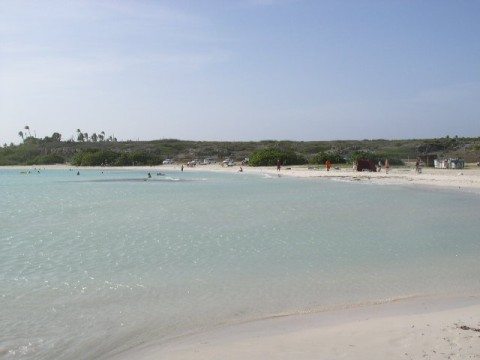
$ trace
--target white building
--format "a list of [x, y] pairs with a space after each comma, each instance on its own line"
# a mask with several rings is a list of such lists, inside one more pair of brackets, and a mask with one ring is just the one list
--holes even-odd
[[464, 160], [460, 159], [434, 159], [434, 167], [436, 168], [451, 169], [463, 169], [464, 167]]

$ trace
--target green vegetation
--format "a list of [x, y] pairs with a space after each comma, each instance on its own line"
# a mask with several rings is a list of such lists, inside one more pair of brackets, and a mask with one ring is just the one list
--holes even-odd
[[327, 160], [334, 164], [343, 164], [347, 162], [345, 158], [342, 155], [338, 154], [321, 152], [313, 157], [310, 161], [311, 164], [321, 164], [321, 165], [325, 164]]
[[0, 150], [0, 165], [23, 165], [46, 164], [52, 164], [65, 163], [65, 159], [62, 155], [57, 153], [47, 152], [43, 149], [35, 145], [29, 144], [22, 144], [22, 145], [6, 147]]
[[79, 151], [71, 158], [71, 164], [77, 166], [127, 166], [156, 165], [161, 164], [163, 160], [160, 156], [148, 153], [143, 151], [127, 152], [122, 153], [108, 150], [90, 149]]
[[259, 150], [253, 153], [249, 160], [249, 166], [272, 166], [276, 165], [278, 160], [283, 165], [304, 165], [308, 161], [302, 156], [291, 151], [283, 151], [276, 149], [265, 149], [263, 150]]
[[220, 162], [227, 158], [239, 162], [249, 157], [249, 166], [274, 166], [279, 159], [283, 165], [322, 164], [329, 160], [334, 164], [351, 163], [357, 159], [369, 159], [377, 163], [388, 158], [392, 165], [401, 165], [403, 161], [428, 156], [432, 158], [436, 156], [441, 157], [461, 158], [468, 162], [476, 162], [480, 160], [480, 138], [467, 138], [449, 137], [432, 139], [388, 140], [381, 139], [369, 140], [309, 141], [311, 142], [265, 140], [253, 142], [187, 141], [172, 139], [166, 139], [151, 141], [119, 141], [113, 136], [107, 136], [104, 132], [88, 134], [77, 129], [77, 139], [62, 140], [62, 135], [56, 132], [42, 139], [38, 138], [31, 134], [31, 129], [27, 126], [18, 134], [22, 141], [20, 145], [4, 144], [0, 151], [0, 165], [36, 165], [60, 163], [68, 163], [79, 166], [96, 166], [101, 165], [112, 166], [157, 165], [167, 158], [173, 159], [178, 163], [184, 163], [196, 159], [212, 158]]
[[367, 152], [360, 151], [358, 152], [354, 152], [351, 156], [350, 160], [352, 161], [350, 162], [355, 162], [362, 159], [366, 160], [370, 160], [374, 162], [376, 164], [380, 161], [383, 165], [388, 158], [390, 165], [395, 166], [404, 165], [404, 163], [402, 159], [396, 158], [394, 156], [390, 156], [387, 154], [383, 153], [379, 153]]

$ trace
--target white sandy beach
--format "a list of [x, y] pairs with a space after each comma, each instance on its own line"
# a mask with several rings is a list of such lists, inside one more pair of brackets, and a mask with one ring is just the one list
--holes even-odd
[[[383, 168], [381, 172], [358, 172], [348, 168], [332, 169], [328, 172], [323, 168], [293, 167], [284, 167], [278, 172], [274, 167], [243, 167], [244, 172], [266, 173], [272, 175], [319, 178], [335, 180], [358, 181], [372, 183], [380, 185], [394, 185], [425, 186], [455, 190], [459, 190], [480, 193], [480, 168], [471, 166], [470, 168], [453, 170], [454, 169], [445, 169], [423, 168], [421, 173], [417, 174], [413, 167], [402, 167], [390, 169], [388, 175]], [[202, 166], [197, 169], [206, 169], [214, 171], [223, 171], [238, 172], [239, 167], [222, 168], [221, 166], [213, 166]]]
[[[472, 294], [461, 294], [448, 298], [418, 298], [399, 300], [381, 304], [373, 304], [350, 309], [335, 310], [318, 313], [282, 316], [239, 324], [227, 324], [172, 340], [165, 344], [154, 345], [120, 354], [115, 359], [142, 359], [195, 360], [286, 359], [290, 360], [347, 359], [480, 359], [480, 289], [472, 289]], [[382, 186], [394, 185], [407, 186], [420, 186], [432, 189], [445, 189], [470, 193], [474, 196], [480, 195], [480, 169], [475, 166], [460, 170], [450, 170], [425, 168], [417, 175], [412, 167], [392, 168], [389, 173], [354, 172], [350, 169], [331, 169], [328, 173], [324, 168], [312, 169], [305, 167], [282, 168], [279, 172], [273, 167], [243, 167], [243, 173], [254, 173], [284, 176], [304, 177], [348, 181], [357, 181]], [[184, 171], [221, 171], [239, 173], [239, 166], [223, 167], [217, 164], [190, 168], [185, 166]], [[179, 169], [180, 164], [140, 168], [146, 172], [166, 172]], [[70, 166], [40, 166], [41, 169], [70, 169]], [[13, 167], [18, 170], [35, 167]], [[104, 171], [111, 168], [97, 168]], [[131, 170], [140, 170], [137, 166]]]
[[370, 306], [313, 314], [281, 317], [234, 325], [221, 326], [214, 330], [173, 340], [169, 344], [161, 346], [153, 346], [123, 354], [120, 359], [136, 358], [146, 360], [168, 359], [173, 360], [264, 360], [268, 359], [301, 360], [364, 359], [373, 360], [398, 359], [480, 359], [480, 296], [442, 299], [417, 298]]

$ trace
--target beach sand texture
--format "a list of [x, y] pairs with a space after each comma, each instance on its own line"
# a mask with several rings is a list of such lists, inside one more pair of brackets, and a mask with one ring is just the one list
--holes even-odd
[[[480, 359], [480, 296], [451, 299], [412, 299], [374, 306], [330, 312], [270, 319], [231, 326], [222, 327], [210, 332], [174, 340], [170, 344], [159, 347], [152, 347], [133, 352], [138, 359], [148, 360], [164, 359], [177, 360], [215, 360], [226, 359], [239, 360], [243, 359], [260, 360], [272, 359], [293, 360], [367, 359], [372, 360], [399, 359]], [[121, 355], [121, 359], [131, 358], [132, 353]]]

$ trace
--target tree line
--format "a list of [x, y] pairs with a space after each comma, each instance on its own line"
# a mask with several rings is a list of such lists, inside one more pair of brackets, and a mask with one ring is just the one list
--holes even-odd
[[[36, 133], [32, 136], [29, 125], [26, 125], [23, 129], [18, 132], [18, 136], [21, 138], [23, 143], [28, 142], [32, 143], [45, 142], [62, 142], [62, 136], [59, 132], [55, 132], [50, 136], [46, 136], [42, 139], [36, 137]], [[117, 138], [113, 135], [106, 136], [105, 130], [98, 133], [94, 132], [90, 134], [79, 129], [76, 129], [76, 141], [81, 142], [101, 142], [105, 141], [110, 142], [116, 142]], [[74, 142], [73, 136], [67, 141]], [[7, 147], [7, 144], [4, 144], [4, 147]], [[13, 144], [10, 145], [13, 146]]]
[[76, 139], [62, 140], [62, 135], [57, 132], [42, 139], [36, 137], [35, 131], [31, 130], [28, 125], [18, 134], [23, 140], [22, 144], [0, 147], [0, 165], [32, 165], [69, 163], [80, 166], [107, 166], [160, 165], [165, 158], [173, 159], [178, 163], [186, 163], [194, 159], [213, 158], [219, 162], [227, 158], [240, 162], [249, 157], [249, 166], [274, 166], [279, 161], [286, 166], [311, 164], [312, 165], [324, 165], [328, 159], [333, 164], [352, 163], [359, 159], [368, 159], [377, 163], [389, 159], [391, 165], [402, 165], [402, 159], [414, 159], [418, 157], [433, 154], [444, 157], [461, 157], [467, 162], [476, 162], [480, 160], [480, 138], [466, 138], [450, 137], [431, 139], [389, 140], [380, 139], [374, 140], [348, 140], [326, 141], [290, 141], [264, 140], [253, 142], [192, 141], [173, 139], [167, 139], [148, 141], [118, 141], [113, 135], [107, 136], [104, 131], [89, 134], [77, 128]]

